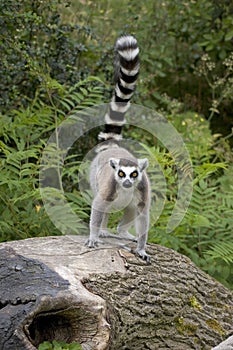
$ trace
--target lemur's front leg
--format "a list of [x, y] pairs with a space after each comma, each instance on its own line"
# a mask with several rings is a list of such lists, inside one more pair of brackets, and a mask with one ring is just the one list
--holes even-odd
[[106, 211], [107, 209], [105, 205], [101, 205], [99, 204], [103, 202], [97, 197], [93, 200], [91, 211], [90, 222], [90, 234], [88, 240], [84, 244], [90, 248], [98, 247], [98, 243], [102, 243], [99, 239], [101, 227], [105, 217]]
[[103, 215], [102, 221], [99, 233], [99, 237], [104, 237], [102, 238], [111, 237], [111, 234], [108, 230], [108, 223], [109, 213], [106, 213], [106, 211]]

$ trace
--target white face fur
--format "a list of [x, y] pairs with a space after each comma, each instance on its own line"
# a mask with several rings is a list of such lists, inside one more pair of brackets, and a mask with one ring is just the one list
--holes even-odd
[[132, 165], [120, 165], [120, 161], [119, 159], [111, 158], [110, 160], [110, 164], [111, 166], [114, 170], [115, 176], [115, 180], [125, 189], [129, 189], [133, 187], [136, 184], [141, 181], [143, 170], [148, 166], [148, 162], [147, 159], [138, 159], [138, 166]]

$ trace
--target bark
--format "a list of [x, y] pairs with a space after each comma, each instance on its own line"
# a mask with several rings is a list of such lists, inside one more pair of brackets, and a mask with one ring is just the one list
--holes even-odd
[[156, 245], [148, 245], [148, 253], [152, 255], [150, 266], [132, 253], [129, 248], [135, 248], [135, 243], [127, 243], [125, 248], [122, 241], [105, 239], [104, 244], [93, 250], [84, 247], [85, 236], [63, 236], [59, 237], [36, 238], [0, 244], [0, 350], [35, 350], [42, 341], [54, 339], [67, 342], [80, 341], [84, 350], [120, 350], [164, 349], [183, 350], [196, 349], [207, 350], [216, 346], [230, 335], [233, 329], [233, 293], [211, 278], [194, 265], [188, 258], [166, 248]]

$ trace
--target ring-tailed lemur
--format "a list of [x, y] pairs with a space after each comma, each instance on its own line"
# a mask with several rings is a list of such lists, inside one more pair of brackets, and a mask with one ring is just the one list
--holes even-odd
[[137, 237], [137, 244], [136, 253], [145, 260], [149, 262], [150, 258], [145, 251], [145, 247], [147, 240], [149, 224], [150, 190], [149, 181], [145, 171], [148, 165], [147, 159], [137, 159], [129, 152], [124, 148], [119, 146], [118, 142], [121, 138], [121, 129], [125, 121], [124, 116], [130, 105], [130, 100], [134, 92], [140, 66], [139, 57], [139, 50], [136, 39], [132, 36], [122, 36], [116, 41], [115, 50], [116, 55], [115, 66], [115, 91], [108, 111], [105, 116], [105, 131], [99, 134], [99, 139], [105, 141], [100, 145], [97, 156], [92, 161], [90, 173], [90, 183], [95, 195], [92, 205], [90, 223], [90, 236], [86, 243], [88, 247], [92, 248], [98, 245], [99, 237], [106, 235], [107, 229], [108, 216], [111, 211], [115, 209], [124, 209], [123, 219], [118, 226], [118, 232], [121, 238], [136, 239], [127, 230], [134, 224], [136, 229]]

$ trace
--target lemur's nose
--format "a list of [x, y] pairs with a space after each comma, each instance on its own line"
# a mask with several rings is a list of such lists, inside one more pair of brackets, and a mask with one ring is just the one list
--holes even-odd
[[123, 187], [128, 188], [130, 188], [132, 186], [132, 182], [131, 184], [130, 179], [129, 181], [128, 179], [123, 182]]

